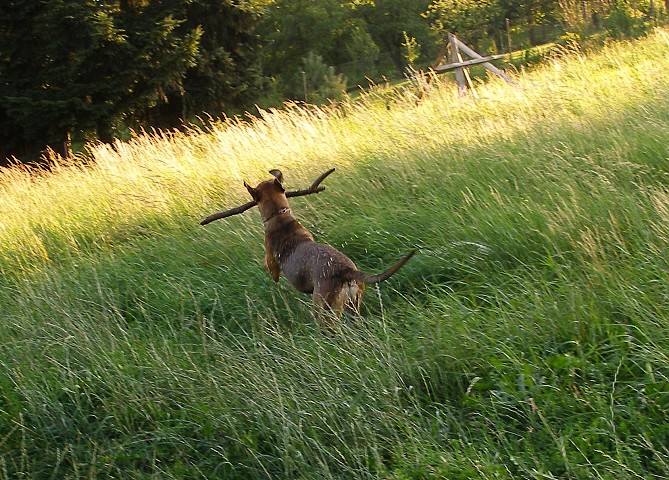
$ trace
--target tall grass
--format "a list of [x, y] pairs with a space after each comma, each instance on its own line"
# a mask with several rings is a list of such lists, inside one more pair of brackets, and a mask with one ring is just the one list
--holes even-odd
[[[185, 133], [145, 132], [127, 143], [91, 146], [87, 165], [55, 165], [49, 173], [10, 169], [0, 173], [0, 478], [664, 478], [669, 476], [669, 332], [669, 176], [669, 36], [659, 31], [635, 43], [613, 44], [595, 54], [572, 52], [518, 78], [516, 88], [494, 81], [477, 87], [477, 98], [460, 99], [452, 85], [438, 84], [421, 102], [410, 92], [372, 92], [354, 103], [323, 109], [294, 106], [281, 111], [261, 111], [245, 120], [215, 121]], [[343, 250], [365, 271], [380, 271], [414, 246], [421, 252], [389, 282], [367, 291], [363, 321], [344, 325], [341, 334], [324, 334], [311, 321], [309, 301], [283, 283], [274, 284], [262, 270], [262, 225], [254, 211], [200, 228], [198, 220], [211, 212], [248, 201], [242, 182], [266, 180], [270, 168], [281, 167], [290, 189], [308, 185], [321, 171], [337, 166], [323, 194], [292, 200], [293, 212], [319, 238]]]

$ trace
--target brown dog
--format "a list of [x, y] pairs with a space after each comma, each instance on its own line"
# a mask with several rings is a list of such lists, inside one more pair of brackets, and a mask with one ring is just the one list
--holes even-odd
[[[272, 170], [275, 179], [264, 181], [254, 188], [244, 183], [255, 203], [259, 207], [265, 230], [265, 243], [266, 251], [264, 264], [275, 283], [283, 273], [289, 283], [301, 292], [312, 294], [314, 303], [339, 318], [346, 309], [358, 315], [366, 283], [374, 284], [385, 280], [395, 273], [415, 254], [413, 250], [393, 266], [381, 274], [369, 275], [358, 270], [353, 262], [346, 256], [331, 246], [314, 242], [312, 234], [292, 216], [282, 182], [283, 178], [280, 170]], [[326, 318], [319, 314], [321, 323], [326, 323]]]

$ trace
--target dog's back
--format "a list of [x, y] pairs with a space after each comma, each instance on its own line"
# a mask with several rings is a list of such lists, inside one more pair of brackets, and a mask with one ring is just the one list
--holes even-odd
[[281, 262], [281, 269], [288, 282], [303, 293], [311, 293], [315, 304], [331, 312], [336, 316], [340, 316], [346, 309], [358, 315], [365, 287], [364, 282], [356, 278], [360, 273], [353, 262], [345, 255], [331, 246], [310, 241], [304, 241], [297, 245], [290, 256]]
[[331, 246], [311, 241], [304, 241], [297, 244], [290, 255], [280, 261], [281, 269], [288, 281], [301, 292], [312, 293], [314, 288], [326, 282], [332, 282], [335, 278], [340, 283], [353, 279], [357, 269], [355, 265], [348, 257]]

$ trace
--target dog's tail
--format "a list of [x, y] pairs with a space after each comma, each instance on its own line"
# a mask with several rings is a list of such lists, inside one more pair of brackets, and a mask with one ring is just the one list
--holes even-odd
[[374, 275], [370, 275], [363, 272], [356, 272], [355, 276], [355, 280], [359, 280], [365, 283], [373, 284], [381, 282], [386, 280], [398, 271], [416, 252], [416, 250], [413, 250], [404, 257], [394, 265], [382, 273]]

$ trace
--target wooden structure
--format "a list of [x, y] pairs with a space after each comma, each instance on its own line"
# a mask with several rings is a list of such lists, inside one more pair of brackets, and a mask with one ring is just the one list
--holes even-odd
[[[484, 57], [462, 42], [453, 34], [449, 33], [448, 37], [449, 41], [443, 48], [441, 53], [430, 69], [436, 73], [443, 73], [448, 71], [455, 70], [455, 76], [459, 91], [462, 96], [466, 93], [468, 84], [471, 88], [471, 80], [466, 69], [474, 65], [481, 65], [487, 70], [503, 79], [510, 84], [514, 84], [514, 81], [505, 73], [490, 62], [503, 58], [506, 55], [493, 55]], [[471, 58], [465, 60], [463, 59], [462, 52]], [[444, 62], [448, 54], [448, 62]]]

